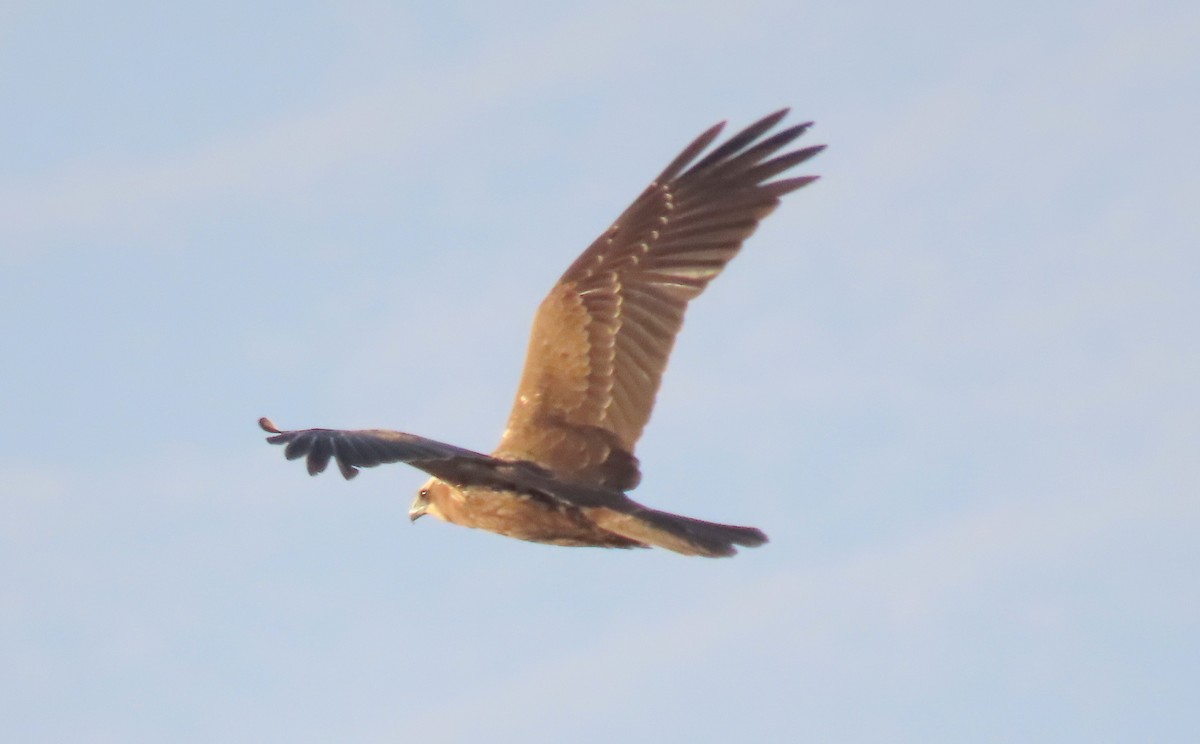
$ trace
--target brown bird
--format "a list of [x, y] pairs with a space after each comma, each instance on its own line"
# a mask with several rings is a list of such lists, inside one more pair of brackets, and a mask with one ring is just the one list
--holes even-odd
[[284, 444], [287, 459], [306, 457], [309, 474], [317, 475], [334, 459], [346, 480], [357, 476], [358, 468], [405, 462], [433, 475], [421, 488], [409, 512], [412, 521], [427, 513], [448, 522], [525, 540], [568, 546], [661, 547], [683, 554], [713, 557], [734, 555], [736, 546], [756, 547], [768, 539], [759, 529], [708, 522], [647, 508], [625, 495], [641, 480], [634, 448], [648, 420], [667, 361], [687, 306], [727, 264], [783, 196], [817, 179], [814, 175], [770, 180], [822, 151], [821, 145], [775, 155], [811, 126], [801, 123], [761, 140], [787, 113], [786, 108], [753, 124], [696, 161], [721, 132], [725, 123], [715, 125], [686, 147], [603, 234], [568, 268], [538, 308], [513, 410], [496, 451], [491, 456], [405, 433], [386, 430], [280, 430], [266, 417], [259, 421], [271, 444]]

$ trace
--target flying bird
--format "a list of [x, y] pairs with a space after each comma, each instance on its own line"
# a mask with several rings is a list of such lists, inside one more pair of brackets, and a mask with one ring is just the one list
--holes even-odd
[[641, 479], [634, 448], [650, 416], [665, 367], [688, 304], [721, 272], [762, 220], [778, 206], [781, 197], [814, 181], [816, 176], [774, 178], [821, 152], [823, 145], [781, 152], [806, 131], [811, 121], [764, 136], [788, 114], [787, 108], [765, 117], [700, 157], [722, 132], [724, 122], [711, 127], [686, 147], [618, 218], [571, 264], [537, 309], [516, 401], [496, 451], [488, 455], [398, 431], [313, 429], [282, 431], [266, 418], [259, 421], [271, 444], [284, 445], [287, 459], [306, 458], [309, 474], [322, 473], [333, 459], [346, 480], [357, 476], [359, 468], [401, 461], [432, 475], [419, 491], [408, 514], [413, 521], [423, 515], [524, 540], [558, 545], [627, 548], [656, 546], [687, 555], [718, 557], [767, 543], [767, 536], [757, 528], [719, 524], [650, 509], [627, 497]]

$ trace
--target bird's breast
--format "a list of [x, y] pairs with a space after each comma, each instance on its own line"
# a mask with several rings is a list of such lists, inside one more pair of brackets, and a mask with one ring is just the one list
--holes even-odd
[[446, 493], [434, 501], [440, 516], [446, 521], [462, 526], [485, 530], [517, 539], [562, 545], [630, 547], [638, 544], [627, 539], [600, 529], [577, 508], [560, 504], [549, 499], [515, 491], [480, 487], [457, 489], [455, 494]]

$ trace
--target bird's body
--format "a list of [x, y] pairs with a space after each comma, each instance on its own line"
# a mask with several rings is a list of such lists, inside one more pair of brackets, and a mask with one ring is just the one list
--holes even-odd
[[423, 512], [461, 526], [481, 529], [517, 539], [563, 546], [640, 547], [640, 543], [600, 528], [581, 509], [557, 500], [539, 498], [538, 494], [491, 486], [470, 486], [457, 489], [438, 479], [433, 479], [424, 487], [426, 505]]
[[286, 444], [288, 459], [307, 457], [309, 473], [321, 473], [333, 458], [347, 479], [357, 474], [357, 468], [404, 461], [434, 476], [421, 489], [409, 513], [413, 519], [428, 514], [448, 522], [524, 540], [568, 546], [629, 547], [659, 546], [688, 555], [724, 556], [767, 541], [758, 529], [712, 523], [649, 509], [625, 495], [641, 480], [634, 448], [648, 420], [666, 363], [687, 305], [718, 274], [783, 195], [812, 181], [814, 177], [768, 180], [821, 151], [816, 146], [771, 157], [806, 130], [803, 124], [758, 140], [786, 114], [784, 110], [760, 120], [692, 164], [719, 134], [723, 124], [710, 129], [686, 148], [600, 238], [574, 262], [539, 306], [513, 411], [496, 452], [486, 455], [409, 434], [383, 430], [280, 430], [264, 418], [260, 422], [274, 444]]

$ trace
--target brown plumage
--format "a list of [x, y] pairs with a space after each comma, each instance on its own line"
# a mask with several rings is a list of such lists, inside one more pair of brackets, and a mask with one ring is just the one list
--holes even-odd
[[697, 160], [724, 128], [718, 123], [692, 142], [567, 270], [538, 308], [514, 408], [497, 450], [490, 456], [409, 434], [384, 430], [279, 430], [266, 418], [259, 422], [273, 444], [285, 444], [288, 459], [306, 457], [310, 475], [320, 473], [335, 459], [345, 479], [353, 478], [358, 468], [403, 461], [434, 476], [420, 490], [410, 512], [412, 520], [427, 513], [446, 521], [525, 540], [572, 546], [635, 547], [657, 546], [688, 555], [729, 556], [737, 546], [755, 547], [768, 541], [760, 530], [707, 522], [649, 509], [625, 496], [641, 479], [634, 448], [649, 418], [666, 364], [687, 306], [728, 263], [782, 196], [815, 180], [815, 175], [769, 180], [817, 154], [823, 147], [811, 147], [775, 155], [808, 129], [807, 123], [761, 138], [787, 114], [786, 108], [755, 123]]

